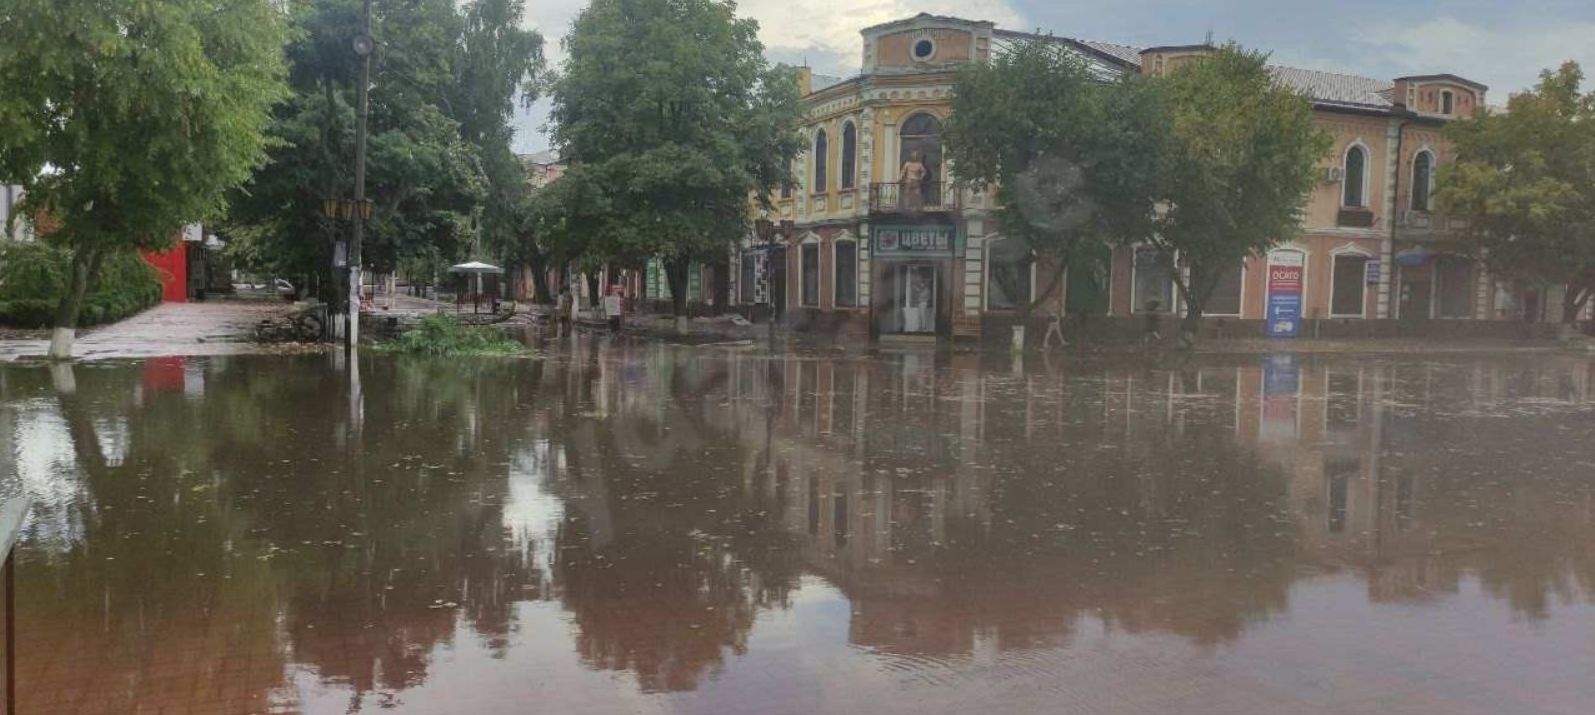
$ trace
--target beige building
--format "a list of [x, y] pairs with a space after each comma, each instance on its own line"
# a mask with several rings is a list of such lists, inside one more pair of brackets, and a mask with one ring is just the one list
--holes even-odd
[[[1003, 30], [987, 22], [923, 15], [862, 29], [862, 70], [848, 79], [802, 72], [807, 150], [793, 164], [798, 189], [783, 194], [735, 259], [733, 302], [769, 306], [794, 327], [874, 336], [971, 337], [1006, 335], [1020, 305], [1040, 289], [1034, 274], [1019, 277], [1023, 248], [1005, 242], [990, 196], [954, 187], [955, 168], [942, 157], [941, 129], [948, 117], [955, 71], [963, 63], [983, 61], [1017, 42], [1051, 41], [1080, 55], [1104, 80], [1131, 73], [1158, 75], [1213, 50], [1205, 45], [1142, 48]], [[1270, 264], [1301, 266], [1303, 330], [1318, 334], [1421, 334], [1447, 328], [1432, 320], [1551, 321], [1559, 300], [1495, 282], [1479, 264], [1448, 251], [1458, 225], [1432, 210], [1433, 173], [1452, 156], [1439, 130], [1487, 102], [1484, 85], [1445, 73], [1383, 80], [1288, 67], [1272, 67], [1277, 80], [1311, 98], [1319, 122], [1334, 138], [1334, 148], [1321, 162], [1322, 179], [1307, 201], [1303, 230], [1270, 252], [1237, 265], [1210, 302], [1213, 328], [1237, 334], [1261, 334], [1268, 300], [1266, 275]], [[1161, 312], [1181, 309], [1168, 264], [1153, 251], [1117, 249], [1106, 270], [1073, 270], [1040, 309], [1126, 319], [1156, 300]], [[1109, 329], [1121, 321], [1096, 321]]]

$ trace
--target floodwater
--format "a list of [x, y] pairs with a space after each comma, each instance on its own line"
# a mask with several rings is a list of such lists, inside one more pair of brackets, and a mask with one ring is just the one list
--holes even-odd
[[1595, 702], [1595, 362], [1570, 355], [1208, 358], [1171, 366], [917, 354], [789, 356], [599, 340], [545, 344], [542, 359], [419, 361], [370, 356], [361, 362], [361, 398], [350, 400], [339, 356], [228, 356], [0, 369], [0, 472], [38, 503], [17, 555], [18, 689], [20, 713], [843, 713], [1586, 714]]

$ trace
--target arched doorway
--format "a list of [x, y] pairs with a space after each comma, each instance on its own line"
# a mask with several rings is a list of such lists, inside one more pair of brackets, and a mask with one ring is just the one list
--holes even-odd
[[901, 190], [904, 203], [910, 206], [939, 205], [943, 175], [942, 142], [941, 138], [942, 124], [936, 117], [924, 112], [911, 115], [899, 126], [899, 168], [897, 180], [902, 184]]

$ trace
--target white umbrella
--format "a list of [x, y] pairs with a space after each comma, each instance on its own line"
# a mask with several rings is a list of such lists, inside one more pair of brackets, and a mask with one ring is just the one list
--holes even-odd
[[477, 261], [473, 261], [456, 265], [450, 267], [449, 272], [454, 273], [481, 274], [499, 274], [503, 273], [503, 269], [499, 267]]
[[[504, 269], [478, 261], [472, 261], [452, 266], [449, 270], [452, 273], [475, 275], [476, 287], [475, 296], [472, 303], [479, 300], [482, 291], [481, 276], [485, 274], [502, 274]], [[473, 313], [477, 309], [473, 306]]]

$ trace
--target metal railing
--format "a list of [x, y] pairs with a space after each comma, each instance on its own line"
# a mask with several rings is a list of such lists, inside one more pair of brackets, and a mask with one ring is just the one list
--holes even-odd
[[0, 558], [3, 562], [0, 588], [4, 589], [5, 665], [5, 714], [10, 715], [16, 713], [16, 694], [15, 671], [16, 650], [15, 623], [15, 567], [13, 552], [28, 510], [27, 501], [19, 499], [10, 502], [0, 503]]
[[914, 183], [902, 182], [876, 183], [870, 184], [869, 209], [871, 213], [953, 212], [959, 208], [958, 192], [953, 182], [933, 181]]

